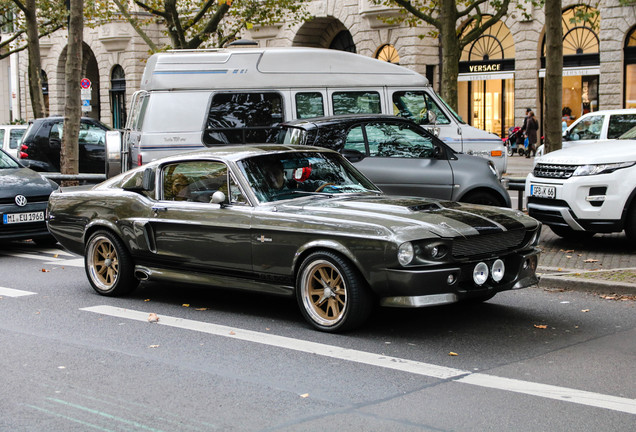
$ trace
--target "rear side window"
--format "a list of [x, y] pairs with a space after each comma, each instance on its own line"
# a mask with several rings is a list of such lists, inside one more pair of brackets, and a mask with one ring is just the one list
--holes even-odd
[[609, 124], [608, 129], [607, 138], [612, 139], [617, 138], [629, 130], [636, 125], [636, 114], [618, 114], [616, 115], [611, 115], [609, 119]]
[[376, 114], [381, 113], [381, 101], [379, 93], [367, 91], [361, 92], [352, 91], [348, 92], [334, 92], [332, 96], [333, 109], [334, 115], [355, 114]]
[[318, 92], [308, 92], [306, 93], [298, 93], [295, 95], [296, 109], [296, 117], [299, 119], [320, 117], [324, 116], [324, 103], [322, 94]]
[[276, 126], [283, 121], [283, 104], [281, 95], [277, 93], [220, 93], [213, 96], [208, 115], [203, 141], [206, 145], [226, 144], [261, 143], [271, 142], [276, 138], [277, 132]]

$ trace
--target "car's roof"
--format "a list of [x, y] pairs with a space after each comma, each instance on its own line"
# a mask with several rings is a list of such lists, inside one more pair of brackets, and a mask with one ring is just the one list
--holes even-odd
[[618, 109], [602, 110], [590, 112], [583, 115], [580, 118], [597, 115], [603, 115], [626, 114], [636, 114], [636, 108], [629, 108], [627, 109]]
[[24, 124], [9, 124], [7, 125], [0, 125], [0, 128], [7, 129], [15, 128], [16, 129], [26, 129], [28, 125]]
[[318, 127], [336, 124], [348, 123], [352, 123], [360, 121], [368, 121], [379, 120], [395, 122], [402, 122], [411, 124], [415, 124], [414, 122], [406, 118], [388, 114], [348, 114], [346, 115], [329, 116], [294, 120], [285, 122], [281, 125], [286, 125], [298, 127]]
[[195, 160], [209, 158], [219, 158], [230, 161], [238, 161], [250, 157], [269, 154], [290, 152], [305, 152], [312, 151], [334, 153], [338, 153], [321, 147], [298, 145], [264, 144], [247, 144], [243, 145], [234, 145], [209, 147], [208, 149], [194, 151], [179, 155], [171, 156], [152, 162], [155, 163], [162, 163], [174, 161]]

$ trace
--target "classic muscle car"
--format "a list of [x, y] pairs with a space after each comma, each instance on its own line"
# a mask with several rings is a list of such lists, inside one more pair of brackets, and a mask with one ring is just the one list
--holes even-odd
[[87, 190], [66, 189], [51, 195], [47, 220], [50, 231], [64, 247], [85, 257], [85, 270], [91, 285], [100, 294], [108, 296], [127, 294], [145, 279], [266, 292], [296, 297], [302, 314], [316, 329], [330, 332], [343, 331], [361, 325], [369, 315], [375, 302], [392, 307], [419, 307], [463, 301], [485, 301], [501, 291], [526, 287], [537, 283], [536, 270], [541, 223], [516, 210], [421, 198], [385, 195], [337, 152], [308, 146], [260, 145], [216, 148], [158, 160], [119, 175]]

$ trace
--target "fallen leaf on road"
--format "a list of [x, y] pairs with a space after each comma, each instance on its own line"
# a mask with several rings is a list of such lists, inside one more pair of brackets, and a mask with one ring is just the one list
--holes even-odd
[[151, 345], [147, 348], [157, 348], [161, 345]]
[[452, 356], [458, 356], [458, 354], [454, 352], [449, 352], [449, 354], [447, 355]]
[[310, 396], [308, 395], [310, 394], [306, 393], [299, 396], [302, 398], [306, 398]]
[[144, 302], [148, 302], [152, 300], [149, 299], [145, 299]]
[[190, 304], [182, 304], [182, 307], [190, 307]]
[[594, 259], [586, 259], [585, 258], [584, 263], [594, 263], [599, 261], [595, 259]]
[[591, 310], [589, 309], [585, 309], [581, 310], [581, 312], [588, 312]]
[[150, 313], [148, 317], [148, 321], [151, 322], [158, 322], [159, 320], [159, 318], [156, 313]]
[[534, 327], [540, 329], [547, 329], [548, 326], [546, 325], [536, 325], [535, 323]]
[[51, 271], [43, 268], [41, 271], [44, 272], [49, 272]]
[[229, 334], [230, 335], [234, 335], [237, 334], [233, 331], [230, 331]]
[[199, 311], [205, 311], [209, 309], [207, 308], [197, 308], [194, 310]]

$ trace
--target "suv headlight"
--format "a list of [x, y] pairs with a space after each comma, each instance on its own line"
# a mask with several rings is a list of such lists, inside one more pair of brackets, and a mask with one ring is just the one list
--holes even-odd
[[589, 165], [578, 166], [572, 175], [575, 176], [584, 176], [611, 173], [619, 169], [626, 168], [633, 166], [636, 162], [621, 162], [620, 163]]

